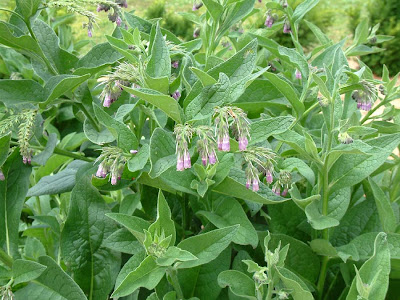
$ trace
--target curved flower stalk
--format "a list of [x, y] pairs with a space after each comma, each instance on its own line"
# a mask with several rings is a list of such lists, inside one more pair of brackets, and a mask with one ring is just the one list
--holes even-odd
[[267, 183], [269, 184], [273, 182], [274, 166], [275, 161], [274, 159], [276, 155], [270, 149], [262, 147], [250, 147], [243, 151], [243, 157], [247, 165], [245, 170], [246, 176], [246, 187], [250, 188], [251, 185], [254, 192], [259, 190], [259, 180], [260, 172], [264, 173]]
[[378, 93], [377, 89], [374, 84], [369, 82], [365, 80], [363, 80], [359, 82], [362, 86], [362, 89], [359, 90], [355, 90], [352, 94], [352, 98], [357, 102], [357, 108], [365, 111], [369, 111], [378, 97]]
[[[96, 175], [97, 177], [104, 178], [110, 173], [110, 180], [112, 185], [116, 185], [118, 180], [120, 180], [125, 167], [126, 162], [131, 156], [123, 152], [123, 150], [117, 147], [112, 146], [110, 147], [106, 147], [102, 148], [102, 154], [97, 158], [95, 162], [100, 161]], [[135, 150], [131, 150], [130, 152], [132, 155], [138, 152]]]
[[290, 172], [285, 171], [281, 171], [278, 179], [273, 186], [272, 191], [277, 195], [286, 196], [292, 180]]
[[239, 150], [243, 152], [247, 148], [250, 136], [249, 129], [250, 131], [249, 124], [246, 113], [241, 109], [237, 107], [226, 106], [224, 107], [216, 107], [214, 113], [215, 133], [217, 141], [218, 149], [222, 151], [230, 151], [230, 140], [229, 129], [231, 128], [232, 132], [239, 143]]
[[216, 143], [213, 136], [213, 130], [211, 127], [207, 126], [200, 126], [194, 129], [196, 134], [199, 138], [197, 142], [197, 148], [199, 153], [202, 160], [202, 163], [205, 167], [208, 163], [211, 165], [215, 164], [217, 162], [217, 158], [215, 150], [216, 148]]
[[193, 130], [190, 124], [181, 125], [183, 124], [177, 124], [174, 129], [174, 133], [176, 136], [176, 143], [177, 165], [177, 171], [182, 171], [186, 169], [191, 168], [191, 160], [189, 151], [188, 146], [193, 135]]

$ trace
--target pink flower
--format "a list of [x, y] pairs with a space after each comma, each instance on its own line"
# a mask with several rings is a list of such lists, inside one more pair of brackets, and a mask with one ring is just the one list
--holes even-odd
[[0, 170], [0, 181], [4, 181], [5, 179], [4, 173]]
[[210, 164], [212, 165], [216, 163], [216, 155], [214, 150], [213, 149], [211, 153], [209, 153], [208, 159]]
[[246, 184], [246, 188], [249, 189], [251, 184], [251, 178], [247, 178]]
[[295, 75], [296, 79], [302, 80], [300, 79], [302, 79], [302, 75], [300, 71], [297, 69], [296, 68]]
[[111, 184], [114, 185], [118, 184], [117, 183], [117, 176], [114, 174], [112, 174], [111, 180]]
[[229, 135], [227, 134], [223, 136], [221, 148], [222, 151], [226, 151], [226, 152], [230, 151], [230, 144]]
[[177, 171], [183, 171], [184, 169], [184, 161], [182, 156], [179, 152], [178, 154], [177, 159]]
[[248, 146], [248, 141], [247, 137], [240, 137], [239, 140], [239, 150], [242, 151], [246, 150], [247, 144]]
[[273, 177], [271, 172], [269, 171], [267, 171], [266, 176], [266, 181], [269, 185], [270, 184], [273, 182]]
[[184, 156], [184, 168], [186, 169], [191, 168], [191, 162], [190, 155], [188, 151], [185, 151]]
[[259, 191], [259, 182], [258, 178], [254, 178], [252, 182], [252, 190], [255, 192]]

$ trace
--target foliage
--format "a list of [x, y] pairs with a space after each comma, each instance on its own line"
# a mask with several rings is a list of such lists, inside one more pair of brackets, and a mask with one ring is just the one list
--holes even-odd
[[[159, 19], [144, 19], [125, 11], [125, 0], [16, 0], [16, 10], [1, 9], [10, 19], [0, 23], [1, 62], [0, 99], [0, 280], [2, 299], [164, 299], [292, 299], [296, 300], [329, 299], [382, 299], [398, 294], [399, 244], [400, 158], [395, 154], [400, 144], [400, 112], [391, 104], [400, 96], [400, 88], [384, 66], [382, 80], [374, 79], [372, 71], [360, 61], [360, 70], [350, 69], [348, 57], [377, 53], [379, 48], [369, 46], [370, 39], [376, 37], [378, 43], [388, 39], [362, 19], [350, 44], [332, 42], [318, 26], [303, 18], [318, 4], [319, 0], [305, 0], [294, 8], [284, 0], [268, 2], [265, 10], [255, 10], [255, 0], [230, 1], [207, 0], [194, 2], [196, 12], [180, 14], [196, 26], [196, 37], [189, 41], [179, 39], [176, 28], [165, 29]], [[95, 4], [115, 26], [106, 43], [95, 44], [86, 54], [64, 34], [69, 28], [62, 29], [52, 17], [59, 7], [86, 17], [85, 29], [90, 39], [98, 18], [85, 3]], [[306, 53], [299, 34], [305, 26], [315, 35], [318, 45]], [[269, 20], [264, 28], [241, 28], [254, 14], [266, 14]], [[270, 37], [281, 30], [290, 37], [293, 48], [282, 46]]]
[[[366, 1], [365, 6], [365, 13], [371, 24], [380, 24], [379, 31], [381, 34], [395, 37], [394, 39], [388, 40], [383, 43], [382, 46], [385, 50], [365, 57], [363, 61], [370, 67], [375, 74], [382, 76], [382, 70], [381, 65], [385, 63], [390, 73], [397, 73], [400, 69], [400, 63], [397, 57], [397, 54], [394, 49], [398, 49], [400, 46], [400, 38], [399, 40], [400, 32], [400, 8], [397, 0], [382, 1], [384, 0], [379, 0], [375, 1]], [[359, 20], [362, 11], [359, 6], [353, 7], [350, 13], [350, 19], [351, 21], [349, 25], [351, 32], [355, 29]], [[375, 40], [370, 41], [370, 45], [375, 45]]]

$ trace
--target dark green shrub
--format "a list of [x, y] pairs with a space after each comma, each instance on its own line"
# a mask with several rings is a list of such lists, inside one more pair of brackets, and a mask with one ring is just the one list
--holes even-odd
[[[380, 47], [384, 48], [385, 51], [369, 55], [362, 58], [365, 63], [370, 67], [375, 74], [382, 75], [382, 69], [381, 65], [384, 64], [388, 67], [390, 73], [394, 74], [400, 71], [400, 60], [398, 54], [398, 50], [400, 47], [400, 5], [398, 0], [369, 0], [366, 4], [366, 12], [371, 24], [375, 24], [380, 23], [380, 27], [378, 31], [380, 35], [388, 35], [396, 37], [389, 41], [383, 43]], [[355, 7], [350, 12], [350, 17], [349, 28], [354, 32], [355, 28], [359, 21], [361, 10], [359, 6]]]

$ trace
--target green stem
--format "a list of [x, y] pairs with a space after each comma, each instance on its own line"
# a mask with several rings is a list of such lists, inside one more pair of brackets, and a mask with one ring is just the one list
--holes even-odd
[[375, 113], [381, 106], [385, 104], [385, 99], [379, 103], [369, 111], [367, 113], [361, 120], [361, 125], [365, 123], [373, 113]]
[[13, 262], [13, 260], [11, 256], [9, 256], [0, 246], [0, 260], [7, 266], [11, 268], [12, 268]]
[[169, 275], [171, 282], [171, 283], [177, 294], [177, 296], [178, 300], [183, 299], [184, 299], [184, 296], [177, 276], [177, 271], [171, 267], [168, 269], [167, 270], [167, 274]]
[[80, 110], [84, 113], [86, 117], [92, 125], [96, 130], [98, 132], [100, 132], [101, 129], [100, 126], [93, 116], [89, 112], [83, 104], [83, 103], [78, 102], [76, 104]]
[[271, 279], [269, 284], [268, 285], [268, 291], [265, 299], [267, 300], [271, 300], [273, 295], [274, 285], [274, 277], [272, 273], [272, 271], [270, 267], [268, 267], [267, 272], [267, 273], [270, 277]]
[[329, 258], [326, 256], [324, 256], [322, 262], [320, 273], [317, 285], [317, 290], [319, 298], [319, 299], [323, 299], [322, 298], [324, 287], [325, 281], [326, 279], [327, 269]]

